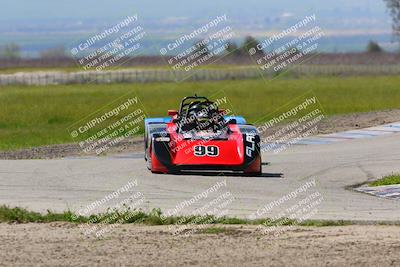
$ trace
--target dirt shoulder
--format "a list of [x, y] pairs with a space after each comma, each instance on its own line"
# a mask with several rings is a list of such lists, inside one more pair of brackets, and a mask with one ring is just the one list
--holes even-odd
[[287, 229], [277, 236], [271, 233], [266, 234], [256, 230], [256, 226], [221, 225], [217, 227], [228, 229], [217, 234], [199, 233], [188, 235], [173, 235], [169, 226], [154, 226], [120, 225], [100, 239], [83, 235], [77, 225], [66, 223], [36, 224], [4, 224], [0, 225], [0, 266], [190, 266], [331, 266], [400, 266], [400, 226], [370, 226], [312, 227], [299, 227]]
[[[349, 130], [369, 127], [400, 121], [400, 109], [394, 109], [394, 110], [360, 113], [332, 116], [322, 121], [318, 126], [318, 134], [324, 134]], [[65, 144], [44, 146], [14, 151], [0, 151], [0, 159], [42, 159], [59, 158], [75, 156], [95, 156], [95, 154], [84, 154], [78, 144], [73, 143], [71, 144]], [[138, 136], [123, 141], [117, 144], [107, 151], [107, 154], [102, 154], [102, 155], [123, 153], [136, 152], [143, 152], [143, 138]]]
[[[72, 143], [68, 144], [62, 144], [43, 146], [13, 151], [0, 151], [0, 160], [3, 159], [49, 159], [69, 157], [92, 156], [99, 156], [94, 153], [84, 153], [77, 143]], [[143, 143], [143, 137], [136, 137], [128, 138], [118, 143], [110, 148], [107, 152], [100, 155], [101, 156], [112, 154], [135, 152], [144, 152]]]

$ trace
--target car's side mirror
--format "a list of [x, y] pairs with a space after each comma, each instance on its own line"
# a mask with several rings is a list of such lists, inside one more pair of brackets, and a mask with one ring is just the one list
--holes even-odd
[[228, 122], [228, 124], [237, 124], [237, 120], [235, 119], [230, 119]]
[[171, 116], [172, 117], [178, 114], [177, 110], [168, 110], [168, 116]]

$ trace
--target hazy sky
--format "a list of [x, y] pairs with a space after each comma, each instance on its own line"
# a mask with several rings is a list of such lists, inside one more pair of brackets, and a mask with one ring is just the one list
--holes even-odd
[[[385, 47], [390, 48], [391, 28], [391, 21], [383, 0], [337, 0], [333, 1], [321, 0], [175, 0], [72, 0], [65, 1], [57, 0], [0, 0], [0, 45], [15, 42], [22, 46], [26, 54], [36, 54], [43, 49], [68, 44], [79, 38], [98, 32], [118, 22], [129, 15], [137, 14], [141, 23], [152, 38], [170, 38], [189, 31], [220, 15], [226, 14], [229, 22], [236, 30], [238, 39], [250, 34], [258, 38], [269, 32], [280, 31], [297, 22], [307, 16], [316, 14], [318, 25], [322, 27], [328, 36], [340, 36], [354, 39], [326, 40], [326, 49], [345, 51], [362, 50], [370, 39], [379, 41]], [[364, 36], [360, 40], [358, 36]]]
[[332, 17], [342, 16], [344, 18], [348, 18], [355, 15], [360, 16], [379, 19], [388, 19], [383, 0], [337, 0], [333, 1], [315, 0], [269, 0], [265, 1], [261, 0], [249, 0], [245, 1], [239, 0], [154, 0], [150, 1], [116, 0], [112, 1], [108, 0], [70, 0], [66, 1], [54, 0], [0, 0], [2, 8], [0, 10], [0, 20], [50, 19], [62, 19], [66, 18], [71, 19], [114, 19], [132, 13], [137, 13], [144, 18], [151, 18], [155, 19], [159, 18], [182, 17], [200, 18], [204, 16], [210, 16], [224, 12], [234, 17], [240, 17], [244, 15], [255, 17], [260, 16], [278, 16], [284, 14], [293, 14], [300, 15], [315, 12], [321, 16]]

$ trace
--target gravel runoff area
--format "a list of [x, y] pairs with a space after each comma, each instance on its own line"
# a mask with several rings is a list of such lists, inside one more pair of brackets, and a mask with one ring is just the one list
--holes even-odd
[[173, 235], [170, 226], [119, 225], [100, 238], [84, 236], [77, 225], [68, 223], [30, 224], [9, 224], [1, 223], [0, 228], [0, 266], [400, 266], [400, 226], [382, 226], [375, 225], [319, 227], [299, 227], [289, 228], [275, 236], [270, 233], [262, 233], [256, 230], [257, 226], [237, 225], [222, 226], [225, 230], [218, 233], [195, 233], [187, 236]]
[[[359, 129], [400, 121], [400, 109], [396, 109], [394, 110], [390, 110], [373, 112], [359, 113], [332, 116], [322, 121], [318, 126], [318, 134], [325, 134], [355, 129]], [[71, 144], [64, 144], [44, 146], [13, 151], [0, 151], [0, 159], [42, 159], [59, 158], [75, 156], [93, 156], [95, 155], [84, 154], [78, 144], [73, 143]], [[132, 137], [134, 138], [127, 139], [119, 143], [108, 150], [106, 154], [111, 154], [135, 152], [143, 152], [143, 137]], [[273, 128], [268, 132], [274, 132]]]

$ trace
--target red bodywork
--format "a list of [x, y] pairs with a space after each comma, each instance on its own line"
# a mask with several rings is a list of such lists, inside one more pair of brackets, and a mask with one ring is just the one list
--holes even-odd
[[[243, 164], [243, 155], [244, 151], [243, 142], [243, 138], [237, 125], [228, 125], [232, 132], [229, 136], [227, 140], [183, 140], [183, 136], [174, 132], [174, 123], [169, 123], [167, 129], [169, 129], [171, 140], [171, 149], [172, 163], [175, 165], [236, 165], [238, 166]], [[194, 156], [194, 147], [198, 145], [203, 145], [208, 146], [213, 145], [219, 147], [219, 153], [218, 157], [205, 156], [199, 157]]]
[[[166, 129], [170, 139], [168, 143], [168, 147], [170, 159], [169, 162], [172, 166], [176, 166], [181, 169], [192, 170], [197, 168], [195, 167], [204, 167], [204, 170], [208, 169], [217, 170], [236, 170], [251, 174], [256, 174], [261, 172], [261, 156], [259, 155], [249, 164], [245, 166], [245, 147], [243, 137], [244, 136], [237, 124], [229, 124], [230, 133], [225, 140], [185, 140], [183, 135], [176, 132], [176, 126], [174, 122], [169, 122]], [[154, 152], [152, 147], [149, 146], [151, 158], [151, 171], [159, 173], [167, 173], [171, 172], [170, 168], [163, 163], [161, 161]], [[207, 155], [201, 156], [195, 156], [194, 151], [196, 146], [217, 146], [219, 152], [218, 156], [211, 156]]]
[[257, 175], [261, 174], [260, 138], [255, 127], [246, 123], [243, 117], [237, 116], [226, 116], [225, 111], [220, 109], [205, 97], [195, 96], [186, 97], [182, 100], [179, 111], [173, 110], [167, 111], [170, 118], [149, 118], [145, 120], [145, 158], [148, 162], [148, 167], [152, 172], [161, 173], [172, 173], [186, 171], [231, 171]]

